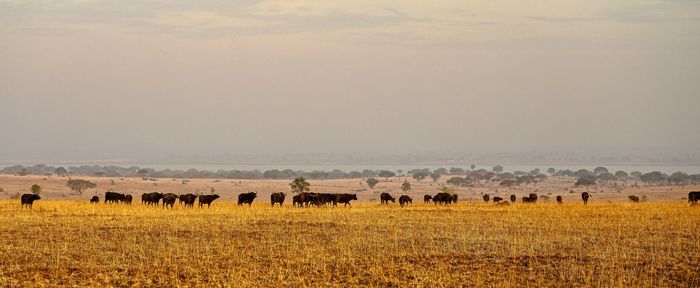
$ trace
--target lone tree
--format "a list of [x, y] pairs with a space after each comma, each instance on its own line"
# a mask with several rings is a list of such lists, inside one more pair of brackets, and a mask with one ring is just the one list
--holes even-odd
[[547, 171], [548, 174], [550, 174], [550, 176], [555, 174], [556, 172], [557, 171], [553, 168], [548, 168]]
[[146, 177], [148, 175], [149, 171], [147, 169], [143, 168], [137, 171], [137, 175], [139, 175], [141, 177]]
[[431, 179], [432, 177], [433, 182], [436, 182], [441, 176], [441, 174], [436, 172], [434, 172], [430, 174]]
[[380, 177], [384, 177], [387, 181], [389, 177], [393, 177], [396, 176], [396, 173], [393, 172], [388, 170], [383, 170], [378, 173], [379, 178]]
[[97, 185], [94, 183], [86, 180], [78, 179], [72, 179], [67, 181], [67, 186], [76, 194], [81, 194], [86, 190], [95, 188]]
[[310, 189], [310, 183], [308, 183], [304, 177], [299, 177], [297, 178], [296, 178], [291, 182], [289, 184], [291, 188], [291, 192], [293, 193], [297, 193], [308, 192]]
[[31, 186], [31, 192], [36, 195], [39, 195], [42, 189], [42, 187], [36, 184], [35, 184]]
[[419, 172], [415, 172], [412, 176], [415, 180], [419, 182], [426, 178], [429, 174], [427, 172], [421, 171], [417, 171]]
[[585, 186], [588, 190], [588, 186], [591, 186], [596, 184], [596, 180], [595, 176], [591, 175], [586, 175], [579, 177], [575, 183], [575, 186]]
[[492, 171], [497, 172], [502, 172], [504, 170], [503, 166], [499, 165], [497, 165], [493, 167], [492, 170]]
[[407, 180], [403, 180], [405, 181], [403, 182], [401, 187], [402, 191], [406, 193], [410, 191], [411, 189], [412, 188], [410, 183]]
[[375, 185], [379, 183], [379, 180], [378, 180], [374, 178], [368, 178], [366, 181], [367, 185], [372, 189], [373, 189]]

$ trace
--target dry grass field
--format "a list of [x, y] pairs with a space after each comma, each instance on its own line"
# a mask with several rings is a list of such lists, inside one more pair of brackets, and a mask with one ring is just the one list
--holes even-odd
[[217, 201], [210, 209], [188, 209], [178, 205], [172, 210], [140, 205], [92, 205], [82, 201], [41, 199], [31, 209], [20, 209], [18, 200], [0, 200], [0, 286], [163, 287], [248, 287], [352, 286], [405, 287], [513, 286], [696, 287], [700, 286], [700, 207], [689, 207], [686, 202], [595, 203], [584, 206], [579, 202], [560, 205], [554, 203], [518, 204], [506, 206], [471, 202], [439, 207], [420, 203], [402, 209], [396, 204], [385, 207], [366, 201], [356, 202], [352, 208], [294, 208], [290, 206], [270, 208], [266, 201], [259, 201], [251, 207], [240, 207], [229, 201]]

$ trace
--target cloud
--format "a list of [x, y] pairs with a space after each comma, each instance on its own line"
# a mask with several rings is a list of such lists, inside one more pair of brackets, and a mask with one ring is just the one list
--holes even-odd
[[212, 28], [216, 29], [221, 28], [262, 28], [272, 26], [280, 22], [267, 19], [260, 19], [249, 17], [243, 17], [231, 16], [216, 12], [210, 11], [203, 11], [191, 10], [189, 11], [165, 12], [160, 12], [147, 21], [153, 24], [180, 27], [207, 29]]

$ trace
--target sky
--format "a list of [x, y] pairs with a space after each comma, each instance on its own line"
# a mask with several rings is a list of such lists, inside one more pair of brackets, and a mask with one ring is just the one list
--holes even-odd
[[593, 1], [376, 1], [208, 1], [113, 1], [91, 0], [42, 1], [0, 0], [0, 160], [45, 159], [49, 160], [132, 159], [174, 154], [272, 154], [299, 153], [380, 154], [546, 152], [700, 151], [700, 133], [697, 127], [700, 102], [700, 1], [677, 0]]

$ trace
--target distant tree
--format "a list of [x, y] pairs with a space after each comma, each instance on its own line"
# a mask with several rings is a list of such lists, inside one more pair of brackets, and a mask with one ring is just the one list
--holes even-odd
[[594, 173], [586, 169], [580, 169], [575, 172], [574, 171], [574, 176], [579, 178], [585, 176], [595, 176]]
[[539, 174], [540, 174], [540, 169], [538, 168], [534, 168], [536, 169], [533, 169], [528, 173], [533, 176]]
[[449, 173], [447, 169], [442, 167], [437, 169], [436, 169], [432, 172], [435, 173], [436, 173], [440, 175], [445, 175]]
[[579, 177], [575, 183], [575, 186], [585, 186], [587, 189], [590, 185], [591, 186], [596, 184], [596, 180], [595, 176], [591, 175], [586, 175]]
[[549, 175], [554, 175], [556, 172], [557, 171], [553, 168], [549, 168], [548, 167], [547, 172]]
[[415, 173], [413, 173], [412, 177], [417, 181], [419, 182], [425, 179], [429, 174], [428, 172], [423, 171], [419, 171]]
[[66, 168], [62, 167], [57, 167], [56, 169], [55, 167], [54, 173], [58, 176], [64, 177], [68, 175], [68, 172]]
[[640, 172], [638, 171], [634, 171], [630, 173], [630, 177], [631, 176], [635, 178], [640, 179], [643, 174]]
[[474, 180], [468, 176], [463, 178], [463, 177], [456, 176], [447, 180], [446, 183], [451, 185], [458, 186], [470, 186], [470, 185], [474, 184]]
[[388, 170], [383, 170], [378, 173], [379, 178], [380, 177], [384, 177], [387, 181], [389, 177], [394, 177], [397, 175], [393, 172]]
[[23, 168], [16, 174], [19, 176], [25, 176], [29, 174], [29, 170], [25, 168]]
[[[146, 177], [148, 174], [149, 172], [150, 171], [144, 168], [137, 170], [137, 175], [141, 177]], [[190, 178], [189, 176], [188, 178]]]
[[402, 184], [401, 188], [404, 193], [408, 193], [411, 189], [412, 188], [410, 183], [406, 180], [404, 180], [404, 182]]
[[42, 189], [42, 187], [36, 184], [35, 184], [31, 186], [31, 189], [30, 187], [32, 193], [36, 195], [39, 195]]
[[372, 189], [376, 186], [375, 185], [379, 183], [379, 180], [378, 180], [374, 178], [368, 178], [366, 181], [367, 185]]
[[454, 175], [462, 175], [466, 173], [464, 169], [462, 168], [457, 167], [453, 167], [449, 169], [449, 174]]
[[398, 169], [397, 171], [396, 169], [397, 175], [402, 176], [403, 176], [403, 172], [405, 172], [401, 169]]
[[618, 178], [621, 179], [625, 179], [629, 177], [629, 174], [627, 172], [623, 171], [616, 171], [614, 175]]
[[688, 174], [678, 171], [680, 172], [675, 172], [670, 175], [669, 177], [669, 181], [677, 185], [683, 184], [689, 180], [690, 180], [690, 178]]
[[605, 172], [600, 174], [596, 177], [598, 181], [605, 183], [610, 182], [608, 181], [613, 181], [617, 180], [617, 177], [614, 175], [608, 172]]
[[86, 180], [78, 179], [72, 179], [67, 181], [67, 186], [76, 194], [81, 194], [86, 190], [95, 188], [97, 185], [94, 183]]
[[515, 180], [511, 179], [504, 179], [506, 180], [502, 180], [499, 184], [501, 186], [507, 187], [511, 187], [518, 184], [519, 183]]
[[497, 172], [502, 172], [504, 170], [503, 166], [499, 165], [497, 165], [493, 167], [492, 170], [492, 171]]
[[640, 180], [646, 183], [660, 183], [665, 181], [665, 180], [669, 177], [664, 174], [658, 171], [654, 171], [652, 172], [646, 173], [640, 176]]
[[470, 167], [471, 170], [475, 170], [476, 166], [477, 165], [472, 164]]
[[534, 176], [529, 174], [525, 174], [518, 177], [516, 180], [519, 184], [528, 184], [534, 182], [535, 180]]
[[430, 174], [431, 179], [432, 177], [433, 182], [436, 182], [441, 176], [441, 174], [434, 172]]
[[305, 178], [303, 177], [298, 177], [293, 180], [293, 181], [289, 183], [291, 192], [294, 193], [299, 193], [306, 192], [310, 191], [310, 188], [311, 184], [307, 182]]
[[604, 167], [596, 167], [593, 172], [597, 175], [603, 174], [604, 173], [609, 173], [608, 169]]

